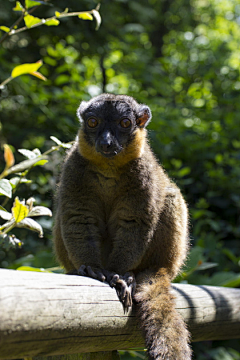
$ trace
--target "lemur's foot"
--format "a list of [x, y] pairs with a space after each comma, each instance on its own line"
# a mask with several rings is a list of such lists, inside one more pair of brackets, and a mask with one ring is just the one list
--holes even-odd
[[79, 269], [77, 271], [78, 275], [88, 277], [95, 279], [96, 279], [102, 282], [105, 281], [106, 278], [103, 273], [101, 269], [95, 268], [93, 268], [90, 266], [81, 265]]
[[106, 276], [106, 280], [109, 284], [110, 286], [115, 288], [118, 296], [124, 307], [124, 309], [128, 311], [128, 310], [132, 305], [132, 299], [135, 291], [136, 285], [134, 274], [129, 272], [122, 276], [115, 273], [104, 270], [103, 271], [104, 275]]

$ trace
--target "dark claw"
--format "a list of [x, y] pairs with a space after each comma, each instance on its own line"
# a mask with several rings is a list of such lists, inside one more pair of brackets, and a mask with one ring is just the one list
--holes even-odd
[[124, 309], [127, 311], [132, 306], [133, 296], [135, 291], [136, 283], [135, 279], [134, 274], [128, 272], [122, 276], [113, 272], [104, 269], [102, 270], [95, 269], [95, 270], [90, 267], [92, 266], [85, 266], [83, 265], [78, 269], [79, 275], [86, 276], [102, 281], [106, 281], [111, 287], [115, 289], [119, 299], [123, 305]]
[[87, 276], [86, 267], [85, 265], [81, 265], [79, 269], [78, 270], [78, 274], [81, 276]]
[[97, 279], [102, 282], [103, 282], [107, 279], [106, 278], [103, 274], [102, 272], [98, 271], [96, 272], [97, 276]]
[[92, 266], [88, 266], [86, 267], [85, 265], [81, 265], [77, 272], [79, 274], [77, 275], [88, 277], [99, 280], [100, 281], [105, 281], [105, 277], [101, 271], [102, 270], [95, 270], [95, 271], [90, 267]]
[[109, 285], [112, 287], [116, 287], [117, 282], [119, 281], [119, 275], [118, 274], [114, 274], [111, 278], [110, 280], [109, 278]]
[[132, 305], [132, 301], [136, 286], [136, 283], [134, 275], [130, 273], [126, 273], [123, 277], [117, 274], [112, 273], [108, 273], [106, 277], [108, 282], [110, 286], [115, 288], [118, 296], [124, 307], [124, 309], [128, 311], [128, 310]]
[[97, 277], [97, 276], [90, 266], [87, 266], [87, 270], [88, 276], [94, 279], [98, 278]]

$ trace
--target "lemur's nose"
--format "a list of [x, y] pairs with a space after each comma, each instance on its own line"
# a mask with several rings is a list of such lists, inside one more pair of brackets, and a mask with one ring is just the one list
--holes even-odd
[[100, 141], [99, 144], [102, 150], [102, 151], [107, 152], [110, 150], [113, 144], [112, 137], [110, 133], [111, 132], [105, 132], [102, 136]]

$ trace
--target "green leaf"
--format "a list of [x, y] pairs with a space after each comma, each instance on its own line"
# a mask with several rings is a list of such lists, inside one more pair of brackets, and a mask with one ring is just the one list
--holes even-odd
[[29, 217], [40, 216], [50, 216], [51, 218], [52, 214], [51, 210], [46, 207], [42, 206], [35, 206], [37, 207], [33, 207], [29, 214]]
[[101, 18], [100, 13], [96, 10], [92, 10], [93, 15], [95, 18], [96, 22], [96, 26], [95, 30], [98, 30], [101, 24]]
[[3, 32], [4, 31], [8, 33], [10, 30], [10, 28], [5, 26], [0, 26], [0, 28]]
[[0, 230], [3, 230], [4, 228], [5, 233], [6, 233], [11, 230], [12, 230], [12, 229], [15, 225], [16, 227], [14, 218], [11, 218], [11, 219], [2, 225], [0, 226]]
[[7, 212], [7, 210], [3, 207], [0, 205], [0, 210]]
[[61, 13], [57, 11], [55, 11], [55, 16], [58, 17], [62, 14]]
[[240, 285], [240, 275], [230, 271], [228, 272], [220, 271], [222, 272], [216, 272], [210, 279], [210, 283], [209, 285], [217, 286], [232, 287]]
[[11, 74], [12, 78], [14, 78], [16, 77], [24, 74], [28, 74], [32, 72], [37, 71], [42, 65], [42, 61], [39, 61], [35, 63], [27, 63], [20, 65], [16, 66], [13, 70]]
[[10, 198], [12, 197], [12, 188], [10, 183], [9, 180], [5, 179], [0, 179], [0, 195], [2, 195], [6, 196]]
[[34, 25], [39, 23], [43, 23], [43, 19], [38, 18], [28, 14], [29, 15], [24, 16], [25, 25], [29, 28], [30, 28]]
[[0, 210], [0, 217], [3, 219], [8, 221], [9, 220], [12, 218], [12, 214], [6, 211]]
[[22, 172], [27, 169], [29, 169], [33, 166], [41, 161], [46, 159], [47, 162], [46, 156], [40, 156], [42, 157], [38, 159], [38, 157], [34, 159], [28, 160], [23, 161], [18, 164], [13, 166], [8, 170], [8, 174], [16, 173], [18, 172]]
[[51, 271], [44, 270], [46, 269], [32, 267], [30, 266], [21, 266], [19, 267], [15, 270], [22, 271], [31, 271], [40, 272], [44, 272], [48, 273]]
[[16, 226], [22, 228], [26, 228], [33, 231], [38, 232], [39, 236], [39, 237], [43, 237], [43, 230], [40, 224], [39, 224], [34, 220], [30, 218], [26, 218], [21, 221], [21, 222], [16, 224]]
[[212, 268], [218, 266], [218, 265], [217, 263], [205, 262], [201, 264], [197, 267], [197, 270], [204, 270]]
[[15, 198], [14, 206], [12, 208], [12, 213], [15, 220], [18, 224], [20, 222], [28, 216], [29, 210], [27, 206], [20, 202], [18, 197]]
[[48, 164], [48, 160], [40, 160], [33, 165], [34, 166], [41, 166], [46, 164], [47, 162]]
[[236, 275], [236, 276], [229, 280], [223, 283], [222, 286], [227, 287], [239, 287], [240, 283], [240, 275]]
[[27, 9], [35, 6], [39, 6], [40, 5], [45, 3], [43, 1], [39, 1], [25, 0], [25, 5]]
[[189, 167], [185, 167], [183, 168], [177, 172], [177, 174], [179, 177], [183, 177], [187, 175], [191, 172], [191, 169]]
[[20, 2], [18, 1], [17, 0], [16, 5], [13, 9], [13, 11], [24, 11], [24, 9]]
[[60, 21], [56, 19], [50, 19], [52, 20], [47, 20], [44, 24], [44, 25], [51, 26], [55, 26], [59, 25]]
[[86, 20], [93, 20], [93, 16], [89, 13], [87, 12], [85, 12], [80, 14], [77, 16], [81, 19]]
[[13, 189], [20, 183], [20, 184], [23, 183], [32, 183], [32, 181], [25, 178], [15, 177], [13, 178], [12, 178], [9, 180], [11, 185]]

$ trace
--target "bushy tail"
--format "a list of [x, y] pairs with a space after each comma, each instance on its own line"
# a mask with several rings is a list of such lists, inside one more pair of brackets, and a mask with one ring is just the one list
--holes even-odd
[[175, 303], [173, 294], [171, 292], [171, 285], [170, 280], [165, 269], [161, 269], [155, 277], [149, 276], [144, 277], [140, 282], [135, 295], [135, 299], [138, 304], [138, 312], [145, 337], [145, 340], [150, 360], [191, 360], [191, 350], [188, 344], [189, 340], [189, 335], [184, 322], [180, 315], [175, 308]]

